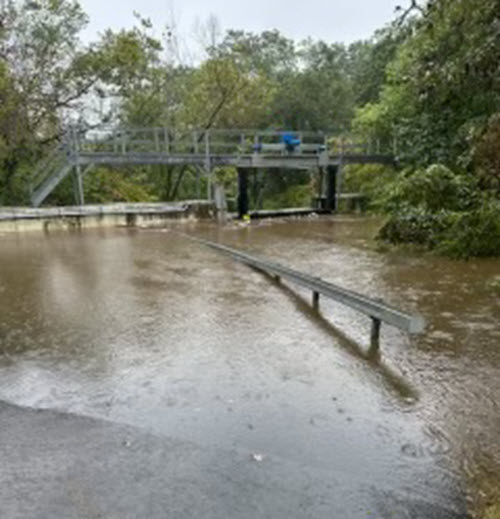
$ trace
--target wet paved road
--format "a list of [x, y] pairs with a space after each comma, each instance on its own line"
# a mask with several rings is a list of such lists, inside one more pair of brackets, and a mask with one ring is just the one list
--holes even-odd
[[[312, 312], [305, 300], [309, 294], [273, 284], [266, 277], [166, 231], [113, 231], [0, 238], [0, 399], [18, 407], [0, 406], [0, 502], [6, 517], [166, 517], [198, 517], [391, 517], [428, 518], [464, 517], [464, 452], [488, 451], [490, 459], [495, 457], [496, 408], [498, 352], [489, 344], [498, 337], [498, 302], [479, 282], [499, 272], [499, 262], [462, 265], [429, 258], [377, 254], [365, 246], [373, 231], [369, 220], [339, 220], [261, 223], [250, 228], [230, 227], [222, 231], [205, 224], [182, 229], [244, 248], [409, 309], [419, 309], [431, 320], [427, 334], [415, 341], [390, 328], [382, 329], [382, 360], [365, 359], [369, 322], [363, 317], [330, 302], [323, 302], [321, 317]], [[468, 324], [462, 328], [462, 297], [468, 297]], [[475, 419], [463, 427], [473, 412]]]

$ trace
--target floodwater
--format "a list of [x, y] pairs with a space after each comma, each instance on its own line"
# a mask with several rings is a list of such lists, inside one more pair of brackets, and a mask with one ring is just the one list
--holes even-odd
[[[242, 462], [261, 463], [263, 470], [272, 470], [272, 459], [288, 460], [295, 467], [294, 480], [299, 492], [308, 486], [306, 474], [316, 471], [326, 482], [331, 474], [344, 482], [346, 500], [345, 517], [465, 517], [464, 500], [477, 476], [500, 467], [500, 299], [487, 283], [500, 273], [500, 260], [457, 262], [425, 255], [375, 252], [371, 244], [378, 222], [364, 218], [322, 218], [263, 222], [219, 228], [210, 224], [176, 224], [166, 230], [105, 230], [44, 235], [32, 234], [0, 237], [0, 400], [24, 407], [55, 410], [127, 424], [161, 435], [193, 442], [205, 449], [238, 449], [249, 454]], [[179, 235], [177, 231], [220, 241], [313, 274], [361, 293], [381, 298], [396, 307], [421, 313], [429, 323], [425, 334], [414, 338], [383, 325], [380, 358], [367, 356], [370, 323], [366, 317], [323, 298], [319, 315], [310, 308], [310, 294], [286, 283], [277, 284], [272, 279]], [[310, 504], [317, 517], [330, 517], [327, 505], [322, 515]], [[315, 499], [328, 503], [328, 495], [316, 495]], [[265, 517], [282, 517], [269, 509]], [[299, 509], [294, 517], [309, 516]]]

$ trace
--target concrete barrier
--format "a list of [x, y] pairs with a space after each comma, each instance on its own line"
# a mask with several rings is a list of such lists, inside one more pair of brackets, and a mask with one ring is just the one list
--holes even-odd
[[187, 201], [176, 203], [152, 203], [95, 205], [37, 208], [13, 207], [0, 207], [0, 233], [9, 233], [38, 231], [47, 232], [55, 230], [67, 230], [83, 228], [110, 227], [148, 227], [161, 226], [165, 221], [175, 219], [193, 219], [214, 218], [214, 208], [212, 202], [202, 201]]

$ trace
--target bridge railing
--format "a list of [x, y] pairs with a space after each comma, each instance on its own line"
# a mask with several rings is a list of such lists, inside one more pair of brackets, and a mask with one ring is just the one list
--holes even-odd
[[330, 155], [386, 155], [397, 156], [397, 148], [395, 140], [367, 139], [358, 139], [360, 138], [346, 135], [328, 137], [328, 148]]
[[123, 127], [94, 129], [83, 133], [74, 133], [76, 141], [73, 146], [78, 152], [85, 153], [125, 154], [136, 153], [156, 153], [176, 155], [247, 155], [255, 153], [284, 155], [291, 152], [284, 143], [285, 135], [291, 136], [301, 143], [294, 148], [293, 153], [304, 155], [315, 155], [321, 153], [332, 155], [396, 155], [395, 144], [379, 141], [360, 140], [355, 137], [330, 135], [320, 132], [293, 132], [275, 131], [200, 129], [181, 132], [166, 128], [124, 128]]

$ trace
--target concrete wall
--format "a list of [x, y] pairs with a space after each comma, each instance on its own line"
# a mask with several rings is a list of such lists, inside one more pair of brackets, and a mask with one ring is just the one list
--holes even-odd
[[98, 206], [87, 206], [47, 208], [0, 208], [0, 234], [23, 232], [43, 232], [102, 227], [160, 227], [167, 221], [183, 219], [190, 220], [214, 218], [215, 212], [213, 203], [204, 201], [190, 201], [181, 203], [163, 204], [114, 204]]

